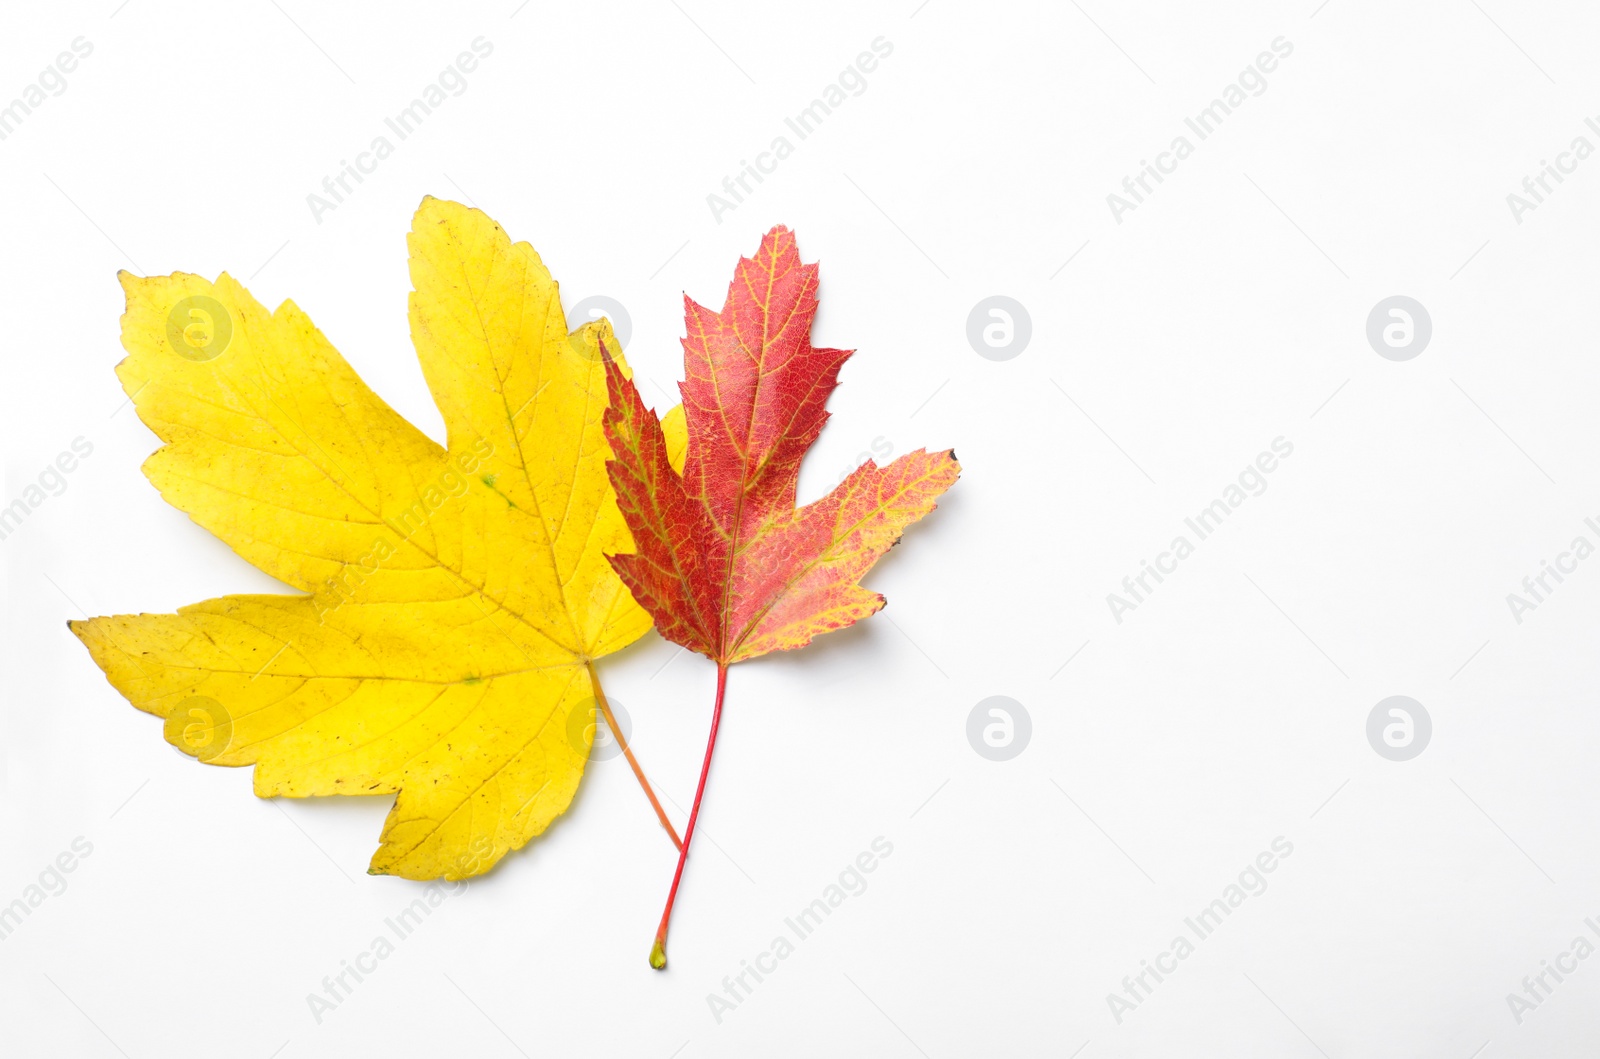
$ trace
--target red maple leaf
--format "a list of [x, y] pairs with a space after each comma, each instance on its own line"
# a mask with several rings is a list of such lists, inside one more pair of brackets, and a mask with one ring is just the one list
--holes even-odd
[[615, 457], [607, 467], [636, 547], [636, 554], [611, 556], [611, 563], [664, 637], [704, 655], [718, 665], [717, 691], [708, 745], [674, 880], [651, 956], [651, 966], [665, 967], [665, 936], [695, 825], [716, 738], [730, 664], [777, 650], [800, 648], [822, 633], [848, 626], [880, 610], [885, 598], [860, 586], [859, 580], [960, 475], [953, 450], [910, 452], [882, 468], [869, 459], [825, 498], [796, 509], [799, 466], [830, 415], [824, 406], [851, 351], [812, 347], [809, 334], [817, 306], [818, 265], [801, 263], [793, 234], [781, 225], [768, 232], [754, 258], [740, 260], [723, 309], [717, 313], [685, 297], [687, 336], [683, 341], [686, 381], [680, 384], [689, 442], [680, 467], [675, 468], [661, 423], [646, 410], [632, 381], [607, 359], [610, 406], [603, 421]]

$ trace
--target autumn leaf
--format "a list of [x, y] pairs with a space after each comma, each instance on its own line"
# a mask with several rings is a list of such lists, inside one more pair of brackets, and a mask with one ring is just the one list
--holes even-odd
[[611, 556], [612, 564], [664, 636], [716, 662], [718, 677], [710, 736], [676, 871], [650, 960], [657, 969], [665, 967], [665, 936], [697, 818], [720, 721], [729, 665], [776, 650], [798, 649], [822, 633], [846, 627], [880, 610], [885, 598], [860, 586], [859, 580], [956, 479], [960, 470], [953, 451], [907, 453], [884, 468], [867, 461], [826, 497], [796, 510], [799, 465], [829, 417], [824, 406], [851, 351], [812, 347], [809, 334], [817, 306], [818, 266], [801, 264], [793, 233], [779, 226], [766, 235], [754, 259], [740, 259], [722, 311], [715, 312], [686, 298], [685, 382], [681, 383], [688, 449], [681, 457], [655, 417], [648, 412], [620, 362], [606, 362], [610, 400], [604, 423], [615, 457], [608, 469], [638, 551]]
[[143, 466], [164, 497], [259, 568], [302, 594], [225, 596], [165, 614], [121, 615], [68, 623], [114, 686], [138, 708], [164, 718], [168, 741], [210, 765], [253, 766], [257, 796], [396, 795], [368, 872], [420, 879], [477, 876], [542, 832], [569, 806], [584, 769], [596, 704], [610, 717], [592, 663], [639, 638], [652, 624], [605, 559], [632, 546], [606, 479], [601, 344], [616, 349], [609, 321], [591, 322], [568, 334], [556, 284], [537, 254], [477, 210], [427, 197], [410, 232], [410, 325], [417, 354], [448, 431], [442, 448], [376, 396], [298, 307], [288, 301], [270, 313], [230, 276], [121, 277], [127, 299], [119, 377], [143, 421], [166, 443]]

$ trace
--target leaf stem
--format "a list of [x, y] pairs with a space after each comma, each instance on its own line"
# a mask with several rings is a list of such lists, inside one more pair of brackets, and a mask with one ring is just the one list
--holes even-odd
[[703, 764], [685, 832], [676, 869], [669, 894], [649, 958], [650, 966], [658, 971], [666, 968], [665, 944], [671, 916], [699, 813], [714, 750], [724, 701], [728, 668], [727, 664], [719, 662], [714, 710]]
[[671, 838], [675, 848], [682, 850], [684, 845], [669, 819], [627, 742], [622, 730], [611, 709], [600, 682], [592, 660], [586, 660], [594, 696], [609, 728], [621, 749], [641, 787], [655, 811], [661, 824]]

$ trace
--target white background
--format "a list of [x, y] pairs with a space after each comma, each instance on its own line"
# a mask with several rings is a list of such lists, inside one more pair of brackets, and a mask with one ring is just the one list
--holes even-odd
[[[0, 147], [5, 504], [80, 435], [94, 452], [1, 548], [7, 581], [0, 821], [0, 905], [81, 835], [94, 852], [0, 947], [0, 1046], [7, 1055], [154, 1056], [898, 1056], [1563, 1057], [1591, 1053], [1600, 1024], [1600, 958], [1588, 959], [1518, 1025], [1505, 999], [1600, 916], [1599, 559], [1590, 559], [1518, 624], [1505, 598], [1600, 516], [1600, 363], [1594, 358], [1600, 161], [1585, 162], [1518, 224], [1505, 198], [1600, 115], [1599, 15], [1584, 4], [1346, 0], [1220, 4], [824, 3], [767, 10], [723, 2], [344, 4], [99, 2], [8, 7], [0, 40], [0, 103], [83, 35], [94, 52]], [[268, 306], [292, 296], [385, 399], [436, 437], [443, 433], [407, 338], [405, 230], [425, 193], [476, 204], [541, 251], [570, 304], [603, 293], [632, 315], [630, 357], [657, 403], [680, 375], [681, 291], [719, 306], [736, 258], [780, 222], [823, 267], [817, 343], [857, 348], [801, 484], [809, 500], [872, 449], [954, 446], [966, 470], [946, 502], [868, 577], [890, 608], [800, 653], [739, 666], [663, 975], [644, 960], [676, 858], [620, 760], [593, 762], [571, 813], [444, 907], [319, 1025], [305, 1001], [418, 893], [418, 884], [364, 875], [389, 799], [255, 800], [248, 774], [186, 760], [108, 685], [63, 622], [278, 587], [161, 500], [137, 469], [156, 444], [118, 388], [120, 270], [235, 274]], [[681, 827], [699, 764], [715, 673], [652, 634], [600, 667]], [[305, 199], [480, 35], [494, 53], [353, 195], [317, 223]], [[1120, 624], [1105, 600], [1280, 435], [1295, 448], [1254, 496]], [[1280, 35], [1294, 52], [1151, 196], [1117, 223], [1105, 200]], [[716, 220], [705, 200], [880, 35], [894, 52], [745, 202]], [[1294, 849], [1253, 896], [1119, 1024], [1106, 1001], [1279, 835]], [[720, 1023], [706, 1002], [879, 835], [895, 849], [853, 896]], [[989, 695], [1010, 695], [1032, 715], [1032, 740], [1013, 761], [986, 761], [967, 743], [967, 714]], [[1435, 730], [1423, 754], [1396, 764], [1367, 744], [1368, 711], [1396, 693], [1424, 703]], [[1427, 307], [1434, 337], [1415, 360], [1381, 359], [1364, 335], [1369, 310], [1398, 293]], [[1033, 338], [1014, 360], [980, 358], [965, 337], [968, 311], [994, 293], [1027, 306]]]

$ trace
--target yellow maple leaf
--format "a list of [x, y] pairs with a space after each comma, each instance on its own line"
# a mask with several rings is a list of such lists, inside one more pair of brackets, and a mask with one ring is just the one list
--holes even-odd
[[[162, 717], [169, 742], [210, 765], [253, 766], [258, 797], [396, 794], [368, 872], [420, 879], [476, 876], [541, 832], [570, 804], [583, 771], [599, 688], [592, 661], [633, 642], [651, 626], [604, 556], [633, 549], [606, 477], [606, 383], [598, 342], [617, 348], [608, 320], [594, 321], [569, 334], [554, 280], [530, 245], [515, 243], [486, 214], [427, 197], [409, 233], [413, 343], [449, 433], [443, 449], [380, 400], [293, 302], [269, 312], [230, 276], [121, 277], [127, 299], [119, 377], [145, 423], [165, 442], [143, 469], [165, 498], [253, 564], [303, 594], [225, 596], [165, 614], [121, 615], [68, 623], [116, 688], [140, 709]], [[680, 465], [684, 441], [681, 411], [666, 418]]]

